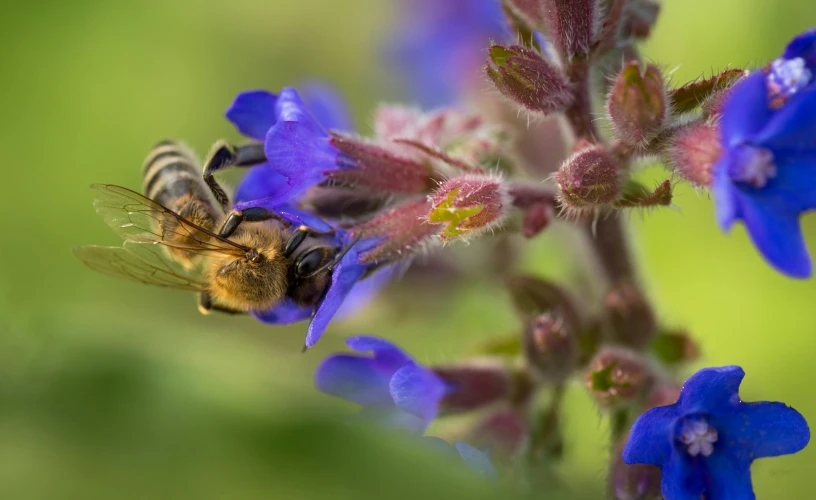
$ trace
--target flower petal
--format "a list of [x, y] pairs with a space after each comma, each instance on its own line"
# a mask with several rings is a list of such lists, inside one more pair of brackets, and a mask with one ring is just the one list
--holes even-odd
[[816, 99], [816, 89], [802, 90], [795, 94], [781, 107], [758, 135], [750, 142], [756, 145], [769, 148], [776, 152], [813, 150], [816, 146]]
[[782, 403], [773, 402], [742, 403], [736, 411], [716, 416], [712, 423], [728, 446], [727, 454], [738, 458], [742, 461], [748, 463], [757, 458], [776, 456], [795, 453], [801, 450], [808, 444], [810, 437], [809, 427], [804, 417], [794, 409]]
[[370, 276], [356, 284], [345, 300], [341, 308], [335, 316], [339, 319], [356, 314], [367, 306], [387, 284], [392, 278], [403, 270], [404, 266], [396, 264], [379, 269]]
[[791, 59], [799, 57], [804, 59], [811, 70], [816, 66], [816, 29], [811, 29], [801, 34], [792, 40], [788, 45], [783, 55], [783, 59]]
[[713, 166], [712, 189], [715, 200], [715, 204], [716, 216], [718, 224], [723, 231], [730, 231], [733, 224], [741, 215], [737, 198], [736, 188], [728, 173], [728, 165], [732, 162], [726, 149], [726, 154]]
[[381, 338], [372, 336], [358, 336], [354, 337], [350, 337], [346, 340], [346, 344], [352, 349], [359, 352], [373, 352], [373, 357], [380, 363], [394, 371], [407, 363], [413, 363], [413, 359], [393, 343]]
[[478, 475], [492, 480], [496, 480], [498, 476], [496, 470], [486, 454], [464, 442], [456, 442], [454, 446], [463, 460], [467, 467]]
[[356, 283], [365, 274], [366, 270], [364, 266], [359, 265], [356, 261], [358, 256], [352, 249], [335, 268], [332, 274], [332, 281], [309, 326], [305, 343], [306, 348], [312, 347], [320, 338], [341, 305], [345, 298]]
[[755, 498], [752, 485], [750, 470], [750, 462], [737, 459], [729, 453], [718, 453], [718, 449], [710, 456], [705, 458], [706, 489], [705, 496], [706, 500], [729, 500], [733, 499], [750, 500]]
[[812, 266], [809, 254], [801, 230], [797, 214], [782, 213], [768, 204], [756, 199], [741, 195], [741, 211], [749, 234], [754, 244], [767, 261], [779, 271], [795, 278], [806, 278], [812, 275]]
[[704, 471], [700, 466], [695, 467], [693, 463], [686, 457], [674, 453], [661, 468], [662, 479], [661, 482], [661, 491], [664, 498], [671, 500], [700, 500], [705, 490], [705, 479], [702, 475]]
[[409, 363], [398, 370], [392, 377], [390, 383], [390, 392], [395, 404], [405, 411], [421, 418], [428, 425], [438, 414], [438, 405], [446, 390], [444, 382], [431, 371], [413, 363]]
[[272, 166], [267, 163], [256, 166], [249, 169], [236, 188], [235, 195], [235, 203], [245, 202], [267, 198], [276, 198], [279, 194], [287, 192], [289, 188], [286, 177], [276, 172]]
[[301, 321], [309, 318], [314, 311], [314, 307], [302, 307], [298, 305], [290, 298], [286, 298], [279, 304], [275, 307], [267, 311], [250, 311], [251, 315], [262, 322], [270, 324], [289, 324]]
[[689, 378], [683, 385], [677, 405], [680, 413], [684, 414], [701, 412], [706, 413], [714, 413], [718, 411], [729, 411], [740, 402], [738, 393], [741, 382], [745, 375], [741, 367], [734, 365], [729, 366], [706, 368], [701, 369]]
[[763, 71], [757, 71], [742, 79], [730, 90], [723, 109], [720, 125], [723, 143], [727, 147], [736, 145], [750, 138], [762, 130], [773, 115], [773, 110], [769, 108], [766, 80], [766, 76]]
[[389, 392], [389, 382], [391, 374], [388, 370], [382, 370], [372, 358], [341, 354], [328, 357], [320, 365], [315, 374], [315, 383], [318, 389], [325, 393], [345, 399], [363, 406], [377, 406], [386, 407], [393, 406], [393, 401]]
[[345, 101], [333, 87], [324, 83], [314, 81], [299, 86], [302, 97], [309, 111], [325, 129], [333, 130], [350, 131], [354, 130], [353, 120]]
[[264, 141], [269, 130], [278, 121], [275, 110], [278, 97], [262, 89], [240, 93], [226, 112], [226, 116], [242, 134], [260, 141]]
[[660, 466], [672, 455], [672, 444], [675, 420], [678, 416], [676, 404], [667, 406], [653, 408], [638, 417], [633, 425], [622, 455], [624, 462], [628, 464], [648, 464]]

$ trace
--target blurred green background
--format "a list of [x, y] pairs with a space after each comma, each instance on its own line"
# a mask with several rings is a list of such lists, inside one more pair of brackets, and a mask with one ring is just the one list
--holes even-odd
[[[201, 153], [218, 137], [239, 138], [221, 114], [237, 92], [252, 88], [277, 89], [315, 76], [336, 84], [347, 97], [364, 131], [375, 101], [398, 96], [387, 88], [391, 77], [379, 62], [378, 46], [393, 21], [388, 2], [373, 0], [237, 0], [39, 1], [0, 4], [3, 69], [0, 78], [4, 206], [0, 258], [0, 498], [349, 498], [485, 496], [486, 490], [427, 466], [410, 447], [389, 444], [356, 429], [347, 429], [334, 417], [346, 407], [312, 389], [311, 372], [327, 353], [343, 349], [342, 337], [369, 332], [398, 340], [423, 362], [452, 361], [474, 341], [518, 328], [504, 291], [469, 280], [447, 291], [442, 304], [419, 312], [383, 298], [353, 320], [335, 324], [315, 349], [300, 355], [306, 324], [273, 328], [246, 318], [202, 317], [188, 294], [115, 281], [87, 270], [69, 253], [72, 247], [87, 243], [116, 244], [116, 238], [93, 212], [90, 182], [108, 182], [139, 188], [142, 157], [159, 138], [182, 137]], [[676, 195], [677, 208], [630, 216], [643, 276], [666, 323], [689, 328], [704, 347], [699, 365], [741, 364], [746, 370], [743, 398], [786, 401], [816, 423], [816, 384], [812, 381], [816, 341], [816, 282], [786, 279], [769, 268], [754, 251], [741, 227], [723, 236], [715, 226], [709, 195], [681, 186]], [[726, 67], [762, 63], [776, 56], [791, 36], [816, 23], [816, 7], [808, 0], [689, 0], [666, 3], [652, 40], [643, 49], [648, 58], [673, 71], [677, 84]], [[569, 392], [564, 498], [598, 498], [602, 495], [608, 427], [579, 386]], [[799, 454], [754, 464], [757, 497], [768, 499], [809, 498], [815, 484], [816, 450], [813, 445]], [[547, 274], [563, 276], [563, 248], [553, 241], [565, 231], [545, 233], [526, 255], [525, 266]], [[810, 243], [816, 246], [816, 218], [803, 218]]]

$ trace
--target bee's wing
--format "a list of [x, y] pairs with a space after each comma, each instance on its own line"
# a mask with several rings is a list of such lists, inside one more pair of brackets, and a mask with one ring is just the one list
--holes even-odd
[[125, 242], [124, 247], [85, 246], [74, 249], [74, 253], [82, 262], [95, 271], [115, 277], [140, 283], [191, 291], [204, 291], [204, 284], [197, 270], [186, 270], [170, 258], [168, 254], [159, 245], [152, 243], [145, 243]]
[[[126, 240], [138, 243], [155, 243], [205, 255], [215, 253], [239, 255], [249, 250], [193, 223], [169, 209], [127, 188], [108, 184], [95, 184], [90, 186], [97, 191], [94, 206], [105, 222]], [[193, 244], [180, 245], [179, 241], [189, 241]]]

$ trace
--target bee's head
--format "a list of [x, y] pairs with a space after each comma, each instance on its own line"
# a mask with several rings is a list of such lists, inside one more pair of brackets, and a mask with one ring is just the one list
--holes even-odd
[[252, 234], [245, 234], [238, 242], [250, 248], [244, 255], [213, 260], [208, 270], [208, 276], [214, 298], [221, 303], [244, 310], [250, 309], [263, 310], [271, 308], [285, 296], [289, 284], [287, 276], [289, 265], [289, 259], [285, 258], [280, 248], [279, 240], [276, 235], [253, 232]]

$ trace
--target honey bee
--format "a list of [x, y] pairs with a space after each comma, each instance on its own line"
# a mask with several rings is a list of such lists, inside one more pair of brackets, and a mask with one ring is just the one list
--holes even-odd
[[107, 184], [95, 184], [96, 196], [94, 203], [97, 212], [125, 241], [122, 247], [85, 246], [73, 250], [77, 257], [93, 270], [122, 279], [200, 293], [199, 310], [205, 314], [213, 310], [231, 313], [269, 310], [287, 298], [302, 307], [317, 305], [329, 286], [333, 267], [351, 246], [343, 249], [333, 240], [333, 230], [319, 231], [303, 225], [297, 226], [265, 208], [253, 207], [240, 212], [229, 210], [229, 197], [214, 178], [213, 173], [227, 166], [248, 166], [265, 162], [262, 145], [252, 144], [236, 148], [225, 143], [218, 143], [209, 156], [202, 173], [198, 163], [189, 149], [177, 142], [163, 141], [153, 148], [145, 161], [143, 195], [123, 187]]

